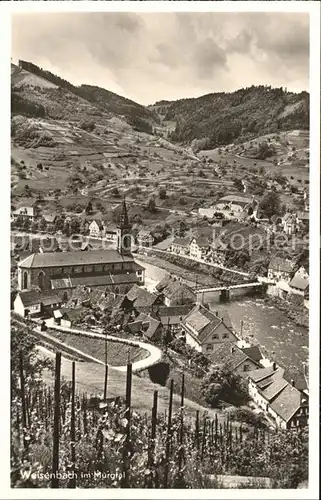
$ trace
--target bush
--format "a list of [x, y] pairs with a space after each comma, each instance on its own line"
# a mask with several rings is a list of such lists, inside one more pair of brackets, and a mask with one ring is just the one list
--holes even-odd
[[91, 132], [95, 129], [95, 124], [94, 120], [87, 119], [82, 121], [81, 121], [79, 125], [80, 128], [86, 131]]
[[216, 367], [204, 377], [201, 387], [201, 391], [206, 402], [212, 407], [218, 407], [221, 402], [236, 404], [246, 401], [248, 398], [242, 379], [237, 375], [230, 371], [225, 367], [222, 368]]
[[253, 426], [257, 428], [266, 428], [268, 427], [268, 423], [264, 416], [261, 414], [256, 414], [252, 411], [246, 408], [236, 408], [229, 412], [229, 414], [230, 418], [239, 422], [243, 422]]

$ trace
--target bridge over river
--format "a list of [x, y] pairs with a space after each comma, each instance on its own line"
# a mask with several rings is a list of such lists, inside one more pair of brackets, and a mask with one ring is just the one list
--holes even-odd
[[212, 286], [198, 286], [193, 288], [197, 298], [197, 302], [202, 304], [217, 300], [218, 299], [223, 302], [229, 300], [231, 296], [239, 296], [247, 294], [251, 290], [254, 292], [259, 291], [264, 286], [269, 284], [273, 284], [273, 282], [269, 280], [262, 278], [258, 278], [258, 280], [253, 282], [230, 285], [223, 284], [219, 285], [216, 284]]

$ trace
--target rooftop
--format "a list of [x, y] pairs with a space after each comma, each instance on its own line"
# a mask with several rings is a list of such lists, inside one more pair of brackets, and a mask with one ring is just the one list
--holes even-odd
[[158, 298], [158, 296], [137, 285], [134, 285], [129, 291], [126, 296], [134, 305], [134, 307], [147, 307], [151, 306], [155, 303]]
[[134, 262], [133, 257], [121, 255], [117, 250], [94, 250], [87, 252], [79, 252], [75, 251], [69, 252], [54, 252], [39, 254], [33, 254], [28, 257], [19, 263], [19, 267], [26, 268], [40, 268], [53, 267], [82, 265], [115, 263], [130, 262]]
[[[184, 319], [182, 323], [185, 327], [190, 330], [195, 337], [200, 341], [198, 342], [203, 342], [219, 325], [223, 323], [228, 331], [232, 333], [231, 329], [228, 327], [226, 323], [229, 319], [223, 320], [222, 317], [224, 314], [219, 316], [217, 312], [217, 314], [212, 312], [206, 308], [199, 304], [192, 309], [192, 310]], [[228, 314], [225, 313], [225, 317], [228, 318]]]
[[271, 260], [269, 264], [269, 268], [274, 270], [286, 272], [290, 273], [293, 271], [294, 267], [294, 263], [291, 261], [284, 258], [275, 256]]
[[61, 303], [61, 299], [52, 291], [41, 291], [33, 290], [31, 291], [22, 291], [18, 293], [24, 306], [26, 307], [39, 304], [48, 305]]
[[96, 274], [88, 276], [88, 273], [82, 276], [78, 276], [65, 278], [60, 278], [52, 279], [51, 282], [52, 289], [56, 289], [75, 288], [78, 286], [105, 286], [115, 284], [132, 283], [136, 283], [138, 279], [135, 273], [131, 273], [113, 274], [108, 273], [103, 275], [96, 275]]
[[309, 285], [309, 279], [296, 274], [290, 282], [289, 286], [303, 291], [306, 290]]

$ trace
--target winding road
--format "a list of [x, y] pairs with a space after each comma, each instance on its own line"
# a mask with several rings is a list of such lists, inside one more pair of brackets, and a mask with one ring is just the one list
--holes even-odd
[[[64, 327], [55, 324], [53, 318], [51, 318], [45, 321], [48, 328], [58, 330], [63, 332], [86, 336], [94, 339], [107, 340], [142, 348], [149, 352], [149, 356], [132, 364], [132, 371], [137, 372], [146, 369], [160, 361], [162, 357], [162, 351], [157, 347], [151, 344], [145, 342], [133, 340], [129, 340], [110, 335], [105, 335], [84, 330]], [[114, 366], [113, 368], [119, 371], [125, 372], [127, 369], [126, 365], [122, 366]], [[104, 364], [101, 361], [91, 358], [100, 364]], [[75, 351], [77, 351], [75, 348], [71, 348]], [[78, 351], [83, 354], [82, 351]]]

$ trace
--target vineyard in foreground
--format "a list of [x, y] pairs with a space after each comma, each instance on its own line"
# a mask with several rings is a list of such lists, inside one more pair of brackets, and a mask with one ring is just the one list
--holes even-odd
[[221, 487], [214, 477], [223, 474], [239, 475], [256, 477], [267, 476], [272, 479], [274, 487], [292, 488], [307, 477], [307, 434], [303, 431], [285, 432], [234, 424], [228, 419], [222, 424], [196, 413], [195, 419], [184, 417], [184, 377], [182, 373], [181, 408], [177, 413], [172, 412], [173, 383], [171, 383], [168, 411], [164, 414], [157, 413], [157, 390], [151, 403], [153, 408], [151, 417], [133, 412], [131, 408], [131, 365], [128, 365], [125, 397], [101, 400], [75, 393], [75, 361], [73, 367], [72, 382], [67, 384], [60, 379], [61, 353], [56, 353], [55, 389], [45, 387], [40, 380], [32, 382], [24, 367], [24, 360], [22, 352], [19, 357], [19, 389], [12, 402], [12, 487], [92, 488], [96, 487], [131, 488], [196, 488]]

